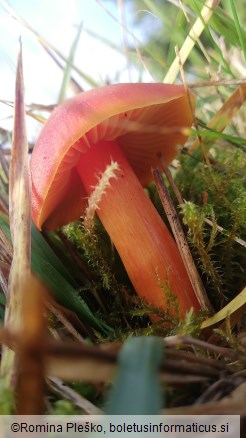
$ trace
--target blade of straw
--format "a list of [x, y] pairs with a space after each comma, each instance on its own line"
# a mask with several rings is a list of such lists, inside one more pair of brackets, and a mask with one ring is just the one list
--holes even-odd
[[246, 286], [234, 299], [223, 308], [214, 315], [211, 317], [202, 322], [201, 327], [201, 328], [205, 328], [215, 324], [221, 321], [238, 310], [240, 308], [246, 304]]
[[201, 11], [201, 17], [198, 17], [195, 22], [184, 42], [179, 52], [179, 55], [175, 58], [168, 71], [163, 81], [165, 83], [174, 83], [179, 73], [180, 62], [183, 66], [201, 34], [205, 28], [215, 9], [221, 1], [219, 0], [207, 0], [204, 6]]
[[[240, 84], [236, 89], [228, 98], [224, 103], [220, 109], [211, 119], [206, 126], [210, 129], [213, 129], [219, 132], [223, 132], [226, 127], [230, 124], [233, 118], [244, 103], [246, 99], [246, 84]], [[196, 139], [189, 149], [189, 153], [191, 153], [198, 148], [199, 144], [200, 144], [199, 139]], [[205, 149], [207, 153], [209, 149], [214, 142], [214, 139], [209, 139], [211, 140], [206, 140]], [[202, 158], [202, 151], [199, 149], [196, 156], [197, 160]]]
[[[13, 258], [10, 275], [6, 309], [5, 316], [5, 324], [6, 328], [14, 332], [19, 330], [21, 323], [22, 296], [21, 291], [26, 278], [30, 272], [30, 248], [31, 244], [30, 235], [30, 188], [28, 162], [28, 146], [25, 121], [24, 86], [23, 79], [22, 52], [20, 43], [17, 68], [16, 81], [14, 122], [12, 152], [12, 158], [10, 168], [10, 192], [9, 194], [10, 224], [13, 246]], [[1, 372], [5, 379], [6, 385], [14, 386], [16, 381], [16, 360], [14, 352], [6, 348], [3, 351], [1, 366]]]

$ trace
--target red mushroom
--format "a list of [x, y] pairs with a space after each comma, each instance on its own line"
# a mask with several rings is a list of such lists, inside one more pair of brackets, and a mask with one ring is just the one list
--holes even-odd
[[106, 191], [100, 200], [97, 213], [114, 244], [119, 254], [137, 294], [151, 304], [165, 311], [167, 298], [163, 289], [165, 285], [178, 299], [181, 318], [192, 306], [196, 311], [200, 307], [174, 240], [143, 189], [152, 180], [151, 167], [159, 164], [162, 155], [168, 164], [178, 154], [178, 145], [184, 144], [186, 137], [182, 128], [192, 125], [192, 112], [190, 105], [193, 100], [181, 86], [162, 84], [145, 84], [122, 84], [106, 86], [77, 95], [56, 108], [46, 123], [34, 148], [31, 159], [32, 192], [33, 196], [32, 205], [33, 220], [38, 228], [53, 229], [77, 219], [84, 214], [87, 201], [98, 181], [98, 177], [112, 161], [118, 163], [119, 168]]

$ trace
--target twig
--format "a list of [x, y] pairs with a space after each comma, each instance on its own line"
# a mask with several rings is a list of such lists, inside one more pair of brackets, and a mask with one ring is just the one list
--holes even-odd
[[246, 364], [246, 356], [239, 353], [235, 350], [219, 346], [197, 339], [187, 336], [180, 335], [177, 335], [164, 338], [164, 343], [168, 346], [175, 346], [179, 345], [184, 346], [193, 346], [208, 350], [218, 355], [229, 358], [234, 361], [239, 361], [244, 364]]
[[213, 359], [210, 357], [206, 357], [198, 355], [197, 352], [189, 351], [191, 350], [190, 348], [188, 352], [186, 346], [186, 350], [177, 349], [173, 349], [167, 346], [168, 342], [165, 341], [169, 339], [168, 337], [164, 338], [164, 342], [167, 348], [166, 349], [166, 356], [169, 358], [175, 359], [176, 361], [180, 361], [180, 360], [189, 362], [191, 364], [195, 362], [200, 364], [209, 366], [220, 371], [226, 371], [227, 373], [234, 374], [238, 371], [238, 367], [234, 366], [236, 365], [226, 364], [225, 362], [217, 360], [218, 359]]
[[221, 400], [223, 396], [227, 394], [232, 392], [236, 388], [244, 382], [244, 378], [233, 375], [227, 378], [222, 378], [215, 382], [206, 389], [206, 391], [201, 394], [196, 400], [194, 404], [195, 405], [201, 405], [204, 403], [211, 401], [216, 401]]
[[103, 414], [103, 412], [89, 401], [83, 397], [71, 388], [63, 383], [62, 380], [59, 379], [55, 377], [49, 377], [48, 382], [48, 383], [51, 388], [51, 390], [60, 396], [64, 399], [65, 398], [71, 401], [77, 406], [83, 410], [86, 414], [91, 415], [98, 415]]
[[[77, 342], [58, 342], [54, 340], [46, 339], [42, 347], [43, 357], [45, 361], [45, 367], [49, 376], [53, 376], [70, 381], [78, 379], [83, 381], [98, 382], [103, 382], [110, 381], [115, 373], [118, 355], [122, 345], [114, 343], [102, 346], [90, 345], [84, 344]], [[238, 369], [236, 365], [227, 364], [225, 361], [213, 358], [197, 356], [196, 352], [176, 350], [178, 345], [198, 347], [207, 351], [211, 351], [217, 356], [224, 356], [241, 363], [246, 363], [246, 357], [235, 351], [220, 347], [188, 337], [178, 336], [164, 338], [164, 342], [167, 347], [165, 351], [165, 359], [162, 363], [160, 369], [160, 377], [162, 381], [172, 384], [188, 384], [191, 382], [199, 382], [217, 379], [223, 375], [225, 377], [235, 375]], [[5, 330], [0, 330], [0, 342], [6, 343], [12, 348], [19, 350], [20, 341], [19, 336], [10, 333]]]
[[179, 204], [180, 205], [184, 204], [182, 203], [184, 202], [180, 191], [175, 183], [171, 173], [163, 157], [161, 159], [161, 164], [164, 172], [171, 187], [172, 188], [177, 200]]
[[46, 333], [45, 304], [45, 297], [46, 291], [39, 281], [35, 279], [32, 275], [26, 276], [26, 281], [22, 284], [23, 290], [18, 292], [22, 292], [23, 299], [22, 308], [22, 325], [20, 331], [18, 346], [19, 350], [18, 355], [18, 372], [16, 390], [16, 415], [42, 415], [44, 411], [45, 364], [45, 358], [43, 351]]

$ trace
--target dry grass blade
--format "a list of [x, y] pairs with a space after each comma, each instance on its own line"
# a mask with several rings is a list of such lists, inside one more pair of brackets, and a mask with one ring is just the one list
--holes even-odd
[[[13, 246], [13, 258], [9, 282], [9, 286], [5, 316], [5, 324], [7, 329], [9, 328], [14, 332], [19, 331], [21, 320], [22, 294], [22, 288], [26, 278], [30, 272], [30, 189], [28, 163], [28, 148], [25, 121], [24, 87], [23, 78], [22, 57], [21, 44], [20, 46], [17, 69], [14, 123], [12, 151], [12, 157], [10, 169], [10, 191], [9, 198], [10, 224]], [[1, 367], [2, 374], [6, 380], [6, 384], [14, 386], [16, 378], [16, 365], [15, 356], [13, 352], [5, 348], [3, 352]]]
[[[4, 8], [9, 15], [15, 20], [31, 32], [40, 43], [44, 49], [58, 66], [63, 70], [63, 66], [61, 62], [57, 58], [57, 57], [61, 59], [64, 63], [70, 64], [69, 62], [63, 54], [51, 44], [47, 41], [37, 32], [23, 19], [17, 15], [10, 5], [6, 0], [1, 0]], [[76, 66], [71, 64], [71, 68], [76, 71], [76, 72], [87, 80], [91, 85], [96, 86], [99, 84], [91, 78], [90, 78], [76, 67]], [[72, 77], [70, 82], [75, 93], [81, 92], [82, 90], [79, 84]]]
[[11, 258], [12, 260], [13, 252], [13, 248], [11, 244], [9, 242], [7, 238], [1, 229], [0, 230], [0, 239], [3, 244], [6, 251]]
[[[57, 320], [61, 322], [68, 332], [69, 333], [76, 339], [80, 342], [83, 343], [85, 342], [84, 338], [82, 337], [73, 325], [66, 316], [66, 315], [63, 308], [56, 303], [50, 296], [47, 302], [47, 310], [49, 310], [57, 319]], [[69, 314], [73, 315], [72, 313], [67, 310], [66, 312], [68, 316]]]
[[246, 79], [225, 79], [223, 80], [211, 80], [207, 81], [189, 82], [187, 84], [188, 88], [192, 88], [197, 89], [195, 88], [213, 87], [226, 86], [228, 87], [237, 85], [246, 84]]
[[179, 72], [180, 64], [184, 65], [191, 51], [205, 28], [207, 23], [211, 17], [215, 9], [221, 1], [219, 0], [207, 0], [201, 12], [201, 17], [202, 18], [198, 17], [190, 31], [181, 48], [178, 54], [171, 65], [163, 81], [165, 83], [173, 83], [175, 82]]
[[[208, 122], [207, 126], [209, 129], [213, 129], [222, 132], [231, 122], [234, 116], [244, 103], [246, 99], [246, 84], [240, 84], [237, 88], [229, 97], [212, 119]], [[200, 139], [196, 139], [189, 149], [190, 154], [198, 147], [200, 143]], [[206, 146], [208, 147], [213, 144], [214, 140], [206, 140]], [[207, 152], [207, 147], [206, 150]]]
[[235, 312], [246, 304], [246, 286], [242, 291], [242, 292], [238, 294], [235, 298], [222, 309], [214, 315], [203, 322], [201, 325], [202, 328], [206, 328], [219, 322], [226, 318]]
[[169, 194], [163, 180], [161, 171], [158, 169], [153, 169], [153, 175], [158, 192], [163, 206], [171, 227], [178, 247], [182, 258], [184, 263], [192, 285], [202, 309], [212, 311], [212, 308], [202, 284], [200, 277], [196, 268], [184, 234], [183, 230]]
[[[226, 233], [224, 229], [222, 229], [224, 228], [220, 226], [216, 224], [215, 224], [209, 219], [205, 218], [204, 221], [209, 225], [212, 227], [216, 227], [217, 231], [218, 231], [225, 234]], [[242, 239], [238, 237], [234, 237], [233, 240], [242, 246], [246, 248], [246, 241], [245, 241]]]
[[45, 291], [40, 282], [30, 275], [26, 277], [26, 281], [23, 286], [22, 327], [21, 325], [20, 341], [18, 345], [19, 350], [18, 359], [18, 369], [17, 394], [16, 399], [17, 403], [16, 412], [19, 415], [42, 415], [44, 408], [44, 388], [45, 384], [44, 375], [44, 359], [43, 348], [45, 340], [46, 329], [45, 322]]

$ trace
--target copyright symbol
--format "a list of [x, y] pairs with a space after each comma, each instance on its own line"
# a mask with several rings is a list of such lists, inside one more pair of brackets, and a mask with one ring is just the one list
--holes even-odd
[[16, 432], [20, 431], [20, 427], [19, 423], [12, 423], [11, 426], [11, 430], [12, 432]]

